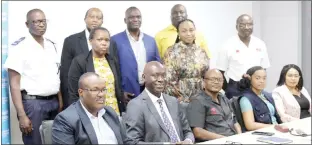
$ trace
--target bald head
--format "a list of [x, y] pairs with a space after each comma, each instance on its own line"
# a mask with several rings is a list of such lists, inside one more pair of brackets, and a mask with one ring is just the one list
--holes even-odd
[[222, 73], [217, 69], [211, 69], [207, 71], [207, 74], [208, 76], [213, 75], [221, 75], [222, 77]]
[[213, 94], [217, 93], [222, 89], [223, 83], [223, 76], [221, 72], [217, 69], [208, 69], [210, 70], [206, 71], [203, 80], [204, 78], [204, 85], [205, 91], [207, 91]]
[[[93, 12], [97, 12], [102, 14], [102, 11], [98, 8], [91, 8], [86, 12], [84, 20], [85, 19], [88, 17], [89, 13]], [[103, 19], [103, 14], [102, 17]]]
[[99, 75], [93, 72], [86, 72], [88, 73], [84, 73], [80, 78], [78, 84], [79, 89], [81, 89], [85, 88], [86, 85], [88, 85], [90, 79], [92, 78], [96, 78], [96, 79], [100, 78]]
[[171, 9], [171, 13], [174, 12], [175, 9], [181, 8], [185, 9], [185, 13], [186, 11], [186, 9], [184, 5], [180, 4], [178, 4], [174, 5]]
[[152, 62], [148, 62], [145, 66], [144, 69], [143, 74], [150, 74], [152, 69], [156, 68], [157, 69], [165, 69], [163, 65], [157, 61], [150, 61]]
[[236, 28], [238, 32], [238, 34], [241, 40], [251, 40], [249, 39], [251, 35], [253, 32], [253, 21], [252, 17], [246, 14], [242, 14], [244, 15], [240, 15], [237, 19], [236, 24]]
[[158, 97], [160, 97], [161, 93], [164, 91], [165, 85], [165, 79], [166, 71], [164, 66], [160, 63], [156, 61], [151, 61], [146, 64], [144, 70], [143, 74], [142, 78], [143, 77], [146, 89], [154, 95]]
[[243, 14], [241, 15], [237, 18], [236, 23], [237, 25], [243, 21], [246, 20], [251, 21], [249, 20], [253, 21], [252, 17], [250, 15], [246, 14]]
[[33, 9], [29, 11], [28, 12], [26, 16], [26, 19], [27, 21], [32, 20], [32, 17], [31, 17], [33, 14], [38, 12], [44, 14], [44, 12], [40, 9]]
[[89, 32], [93, 29], [99, 27], [103, 24], [103, 15], [101, 10], [97, 8], [92, 8], [90, 9], [86, 12], [86, 14], [84, 20], [86, 24], [86, 26]]
[[177, 27], [178, 23], [186, 19], [187, 19], [187, 11], [185, 7], [186, 6], [184, 6], [181, 4], [177, 4], [173, 6], [171, 10], [171, 21], [173, 26]]

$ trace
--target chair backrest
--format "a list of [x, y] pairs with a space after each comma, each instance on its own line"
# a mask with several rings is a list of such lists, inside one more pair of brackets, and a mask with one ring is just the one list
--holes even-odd
[[42, 121], [42, 124], [41, 124], [39, 129], [41, 138], [42, 144], [52, 144], [52, 130], [53, 120], [46, 120]]
[[232, 96], [234, 97], [230, 99], [231, 105], [233, 109], [238, 123], [240, 124], [242, 132], [246, 132], [247, 130], [244, 123], [242, 114], [239, 102], [240, 98], [240, 96]]

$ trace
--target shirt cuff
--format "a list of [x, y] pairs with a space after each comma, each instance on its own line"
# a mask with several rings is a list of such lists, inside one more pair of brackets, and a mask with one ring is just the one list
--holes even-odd
[[187, 138], [186, 137], [185, 141], [189, 141], [192, 145], [193, 143], [193, 141], [191, 139]]

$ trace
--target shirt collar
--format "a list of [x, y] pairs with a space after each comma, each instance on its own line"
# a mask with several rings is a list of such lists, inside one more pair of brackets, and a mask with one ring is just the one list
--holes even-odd
[[[32, 33], [28, 33], [28, 37], [32, 39], [28, 39], [26, 40], [31, 40], [31, 41], [40, 45], [31, 34]], [[47, 39], [44, 35], [43, 38], [44, 42], [43, 40], [44, 46], [46, 44], [47, 40]]]
[[88, 41], [89, 43], [88, 39], [89, 41], [89, 37], [90, 33], [86, 27], [85, 31], [87, 43]]
[[[81, 101], [80, 99], [79, 103], [80, 102], [82, 107], [86, 113], [89, 119], [95, 118], [96, 117], [92, 115], [85, 107]], [[105, 113], [106, 111], [103, 107], [98, 113], [98, 117], [101, 116], [103, 116]]]
[[[242, 40], [240, 38], [237, 32], [236, 38], [240, 41]], [[251, 34], [250, 37], [250, 41], [255, 37]]]
[[149, 90], [145, 88], [144, 90], [146, 91], [148, 95], [151, 99], [153, 103], [157, 103], [157, 100], [159, 99], [163, 100], [161, 101], [164, 102], [164, 99], [162, 93], [161, 94], [160, 98], [159, 98], [154, 95], [149, 91], [147, 91]]
[[[126, 29], [126, 33], [129, 39], [131, 39], [135, 41], [136, 41], [131, 35], [129, 31], [127, 30], [129, 29]], [[139, 39], [138, 41], [141, 41], [143, 38], [143, 34], [140, 30]]]
[[[206, 92], [202, 90], [201, 93], [207, 100], [209, 100], [213, 101], [211, 95], [210, 97], [207, 93], [206, 95]], [[221, 98], [222, 96], [223, 98], [223, 94], [219, 92], [217, 97], [220, 102]]]
[[172, 25], [170, 25], [165, 29], [170, 30], [177, 31], [176, 27], [171, 24]]

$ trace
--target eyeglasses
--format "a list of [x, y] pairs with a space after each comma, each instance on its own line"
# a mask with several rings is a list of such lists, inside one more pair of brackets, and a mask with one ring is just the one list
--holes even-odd
[[41, 20], [37, 20], [31, 21], [34, 25], [39, 26], [42, 22], [44, 25], [47, 24], [48, 20], [47, 19], [43, 19]]
[[248, 27], [249, 28], [253, 26], [253, 25], [254, 24], [250, 23], [245, 24], [241, 23], [240, 22], [239, 27], [242, 28]]
[[300, 78], [300, 75], [294, 75], [290, 74], [286, 76], [292, 78], [293, 78], [293, 77], [297, 79], [298, 78]]
[[225, 144], [238, 144], [242, 145], [242, 143], [238, 142], [228, 141], [227, 140]]
[[211, 82], [218, 82], [219, 83], [224, 81], [223, 78], [203, 78]]
[[94, 89], [96, 90], [88, 89], [81, 89], [83, 90], [91, 92], [91, 94], [97, 95], [101, 92], [106, 93], [107, 91], [107, 89], [105, 88], [103, 89]]

